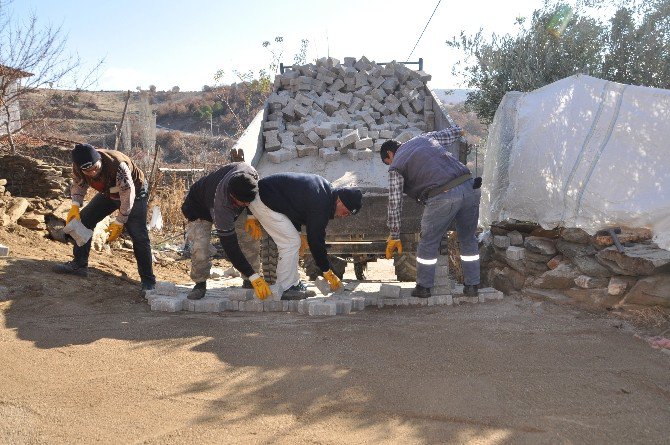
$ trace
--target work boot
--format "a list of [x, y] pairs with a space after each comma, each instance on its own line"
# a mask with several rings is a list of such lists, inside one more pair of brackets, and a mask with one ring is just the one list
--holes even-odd
[[299, 281], [297, 284], [291, 287], [285, 291], [282, 295], [281, 300], [299, 300], [308, 298], [316, 295], [314, 291], [308, 290], [303, 282]]
[[88, 277], [88, 268], [85, 266], [81, 266], [74, 261], [69, 261], [65, 263], [54, 265], [53, 271], [57, 273], [74, 275], [82, 277]]
[[431, 293], [430, 288], [421, 286], [417, 284], [414, 290], [412, 290], [411, 295], [412, 297], [421, 298], [429, 298], [431, 297]]
[[201, 299], [205, 296], [206, 292], [206, 282], [198, 282], [194, 287], [189, 293], [187, 297], [188, 299], [193, 300], [197, 300]]
[[463, 291], [463, 295], [467, 297], [477, 297], [478, 295], [478, 285], [465, 285]]

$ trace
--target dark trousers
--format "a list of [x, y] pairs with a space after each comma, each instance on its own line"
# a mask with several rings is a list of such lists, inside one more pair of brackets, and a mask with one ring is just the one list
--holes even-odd
[[[146, 191], [140, 190], [135, 200], [128, 219], [124, 227], [132, 240], [134, 253], [137, 263], [139, 275], [143, 284], [155, 284], [156, 280], [153, 273], [152, 256], [149, 235], [146, 222], [147, 218], [148, 204]], [[80, 215], [82, 224], [92, 231], [99, 222], [119, 208], [120, 203], [105, 197], [101, 194], [97, 194], [86, 206], [81, 209]], [[91, 246], [91, 239], [85, 245], [81, 246], [74, 245], [73, 252], [74, 260], [78, 265], [86, 267], [88, 263]]]

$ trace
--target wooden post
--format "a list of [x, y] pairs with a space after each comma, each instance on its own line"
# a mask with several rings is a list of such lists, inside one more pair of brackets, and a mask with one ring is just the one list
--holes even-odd
[[148, 192], [147, 203], [149, 203], [151, 199], [154, 188], [155, 188], [153, 182], [157, 157], [158, 153], [160, 149], [160, 146], [156, 145], [155, 150], [152, 166], [148, 183]]
[[131, 92], [132, 91], [128, 90], [122, 115], [119, 126], [118, 127], [116, 133], [115, 141], [114, 146], [114, 150], [118, 150], [118, 147], [120, 138], [120, 134], [122, 130], [124, 121], [126, 115], [128, 103], [130, 98]]

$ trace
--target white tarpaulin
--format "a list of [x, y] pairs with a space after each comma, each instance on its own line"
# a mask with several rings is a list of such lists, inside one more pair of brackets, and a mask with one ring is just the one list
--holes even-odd
[[670, 249], [670, 90], [619, 84], [583, 75], [578, 75], [561, 80], [529, 93], [508, 92], [500, 105], [490, 128], [485, 161], [481, 210], [482, 225], [489, 226], [492, 222], [510, 219], [537, 222], [544, 228], [567, 227], [581, 228], [591, 234], [611, 226], [646, 227], [653, 230], [655, 242], [663, 249]]

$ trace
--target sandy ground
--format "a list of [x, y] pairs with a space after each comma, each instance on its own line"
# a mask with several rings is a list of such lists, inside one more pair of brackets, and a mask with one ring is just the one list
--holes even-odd
[[[621, 320], [551, 303], [512, 298], [473, 306], [369, 309], [349, 316], [310, 318], [291, 313], [169, 314], [151, 312], [139, 294], [134, 262], [127, 252], [117, 261], [104, 254], [93, 254], [94, 273], [88, 280], [51, 274], [53, 263], [67, 259], [69, 248], [21, 229], [12, 233], [0, 231], [0, 243], [11, 247], [11, 258], [0, 259], [0, 286], [4, 286], [4, 300], [0, 302], [0, 355], [0, 443], [404, 443], [469, 443], [478, 444], [561, 443], [666, 443], [670, 434], [670, 357], [634, 337], [632, 329]], [[159, 278], [186, 282], [188, 261], [156, 268]]]

